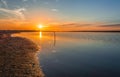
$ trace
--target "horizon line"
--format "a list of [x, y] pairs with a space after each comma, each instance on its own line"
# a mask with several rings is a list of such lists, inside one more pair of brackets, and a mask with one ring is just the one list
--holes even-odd
[[120, 30], [105, 30], [101, 31], [99, 30], [100, 31], [95, 30], [97, 31], [93, 30], [85, 30], [81, 31], [79, 30], [75, 30], [63, 31], [59, 31], [51, 30], [47, 31], [37, 30], [0, 30], [0, 33], [4, 33], [2, 34], [7, 33], [15, 33], [28, 32], [117, 32], [115, 33], [120, 32]]

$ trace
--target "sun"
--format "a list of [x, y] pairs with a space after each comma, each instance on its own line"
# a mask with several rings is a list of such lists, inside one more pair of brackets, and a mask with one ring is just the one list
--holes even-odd
[[40, 28], [43, 28], [43, 26], [44, 25], [40, 24], [39, 23], [38, 28], [42, 29]]

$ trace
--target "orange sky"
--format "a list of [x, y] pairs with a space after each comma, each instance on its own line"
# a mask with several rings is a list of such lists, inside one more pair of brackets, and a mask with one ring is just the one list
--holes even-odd
[[46, 30], [44, 31], [50, 30], [61, 31], [78, 30], [76, 31], [81, 30], [79, 31], [86, 30], [93, 30], [94, 31], [99, 30], [103, 31], [101, 30], [120, 30], [120, 27], [113, 27], [113, 25], [120, 25], [118, 24], [112, 24], [112, 26], [110, 25], [111, 26], [107, 25], [104, 25], [104, 23], [91, 23], [89, 24], [88, 22], [84, 23], [86, 22], [82, 23], [77, 22], [75, 23], [69, 23], [71, 22], [67, 23], [45, 23], [39, 22], [41, 23], [35, 22], [24, 22], [26, 21], [22, 22], [24, 21], [12, 20], [0, 20], [0, 25], [1, 23], [0, 30], [10, 30], [8, 29], [13, 30], [39, 30], [38, 25], [41, 24], [43, 25], [43, 28], [40, 30]]
[[111, 2], [107, 0], [103, 0], [97, 1], [93, 0], [89, 1], [74, 0], [1, 0], [0, 3], [0, 30], [22, 30], [20, 29], [29, 30], [36, 30], [40, 29], [38, 27], [39, 24], [43, 24], [44, 27], [40, 30], [53, 30], [60, 31], [79, 30], [93, 30], [91, 31], [98, 30], [120, 30], [120, 8], [117, 6], [120, 6], [120, 1], [118, 0], [112, 0], [112, 2]]

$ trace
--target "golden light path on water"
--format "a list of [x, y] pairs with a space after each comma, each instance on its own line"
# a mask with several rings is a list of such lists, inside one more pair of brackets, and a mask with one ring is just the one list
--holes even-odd
[[39, 35], [40, 38], [42, 38], [42, 32], [40, 32]]

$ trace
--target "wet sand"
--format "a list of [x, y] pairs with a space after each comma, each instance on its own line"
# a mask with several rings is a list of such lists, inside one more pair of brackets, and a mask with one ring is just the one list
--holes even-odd
[[10, 37], [8, 38], [0, 39], [0, 77], [44, 77], [44, 75], [41, 69], [40, 70], [39, 62], [37, 56], [38, 52], [37, 52], [39, 49], [36, 44], [35, 44], [29, 40], [24, 38], [16, 37]]

